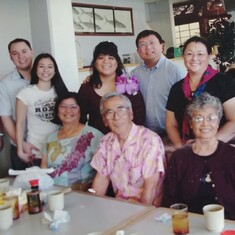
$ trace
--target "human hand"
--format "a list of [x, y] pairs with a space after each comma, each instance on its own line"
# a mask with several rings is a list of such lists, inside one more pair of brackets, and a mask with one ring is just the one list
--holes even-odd
[[34, 145], [28, 142], [24, 142], [23, 145], [23, 152], [29, 155], [33, 155], [34, 153], [39, 151], [39, 149]]
[[22, 160], [27, 163], [29, 163], [31, 160], [31, 154], [26, 153], [22, 151], [18, 150], [17, 153], [18, 155], [21, 159]]

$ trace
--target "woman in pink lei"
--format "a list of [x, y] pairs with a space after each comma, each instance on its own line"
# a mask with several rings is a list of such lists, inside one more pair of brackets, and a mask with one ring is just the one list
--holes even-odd
[[93, 59], [91, 63], [91, 67], [92, 73], [89, 78], [89, 82], [82, 84], [80, 88], [78, 93], [78, 97], [79, 105], [81, 109], [81, 122], [84, 123], [88, 122], [89, 125], [99, 130], [105, 134], [109, 132], [109, 128], [104, 125], [100, 112], [99, 107], [101, 98], [106, 94], [110, 92], [116, 91], [125, 94], [130, 99], [132, 104], [134, 116], [134, 123], [138, 125], [143, 125], [145, 118], [145, 106], [143, 98], [141, 93], [139, 89], [139, 83], [135, 77], [130, 77], [126, 72], [119, 56], [117, 46], [112, 42], [108, 41], [104, 41], [99, 43], [95, 48], [93, 55]]
[[185, 112], [187, 104], [195, 97], [199, 96], [202, 92], [206, 91], [210, 94], [219, 98], [223, 105], [224, 113], [220, 123], [220, 128], [217, 135], [217, 139], [227, 142], [231, 141], [234, 137], [235, 133], [235, 80], [226, 75], [226, 74], [213, 69], [209, 64], [211, 53], [211, 46], [206, 39], [196, 36], [194, 36], [186, 41], [183, 48], [183, 57], [185, 65], [188, 71], [188, 73], [184, 79], [174, 84], [170, 91], [166, 108], [167, 109], [166, 116], [166, 129], [169, 137], [175, 148], [180, 148], [188, 141], [195, 138], [194, 137], [189, 127]]

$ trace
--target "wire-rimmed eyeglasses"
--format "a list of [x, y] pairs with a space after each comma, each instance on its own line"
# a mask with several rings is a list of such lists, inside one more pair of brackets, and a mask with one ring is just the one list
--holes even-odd
[[104, 117], [107, 119], [112, 119], [114, 118], [116, 114], [121, 117], [125, 115], [127, 112], [128, 108], [124, 106], [119, 106], [121, 107], [116, 107], [118, 108], [114, 110], [112, 109], [108, 109], [103, 112]]

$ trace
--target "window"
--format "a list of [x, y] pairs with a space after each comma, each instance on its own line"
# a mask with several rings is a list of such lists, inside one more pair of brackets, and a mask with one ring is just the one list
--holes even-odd
[[186, 40], [192, 36], [197, 35], [206, 36], [209, 29], [209, 25], [213, 19], [217, 19], [222, 17], [226, 17], [227, 15], [223, 5], [223, 0], [210, 0], [200, 1], [194, 0], [196, 1], [190, 1], [178, 3], [173, 4], [173, 8], [175, 24], [176, 42], [177, 46], [182, 45]]
[[200, 29], [199, 22], [196, 22], [194, 23], [185, 24], [181, 25], [175, 26], [176, 40], [176, 45], [178, 48], [181, 44], [182, 46], [186, 40], [191, 37], [196, 35], [200, 36]]

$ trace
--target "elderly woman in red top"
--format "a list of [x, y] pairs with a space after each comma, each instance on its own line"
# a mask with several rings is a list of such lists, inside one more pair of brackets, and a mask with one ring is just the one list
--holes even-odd
[[164, 205], [169, 206], [174, 203], [181, 202], [187, 204], [190, 212], [198, 213], [202, 213], [203, 206], [207, 204], [220, 204], [224, 206], [226, 218], [235, 220], [235, 148], [228, 144], [217, 139], [217, 133], [222, 115], [222, 106], [218, 98], [212, 96], [205, 92], [193, 100], [186, 110], [189, 117], [189, 122], [192, 130], [195, 136], [195, 140], [191, 145], [186, 145], [182, 148], [175, 151], [170, 159], [166, 173], [164, 199]]

